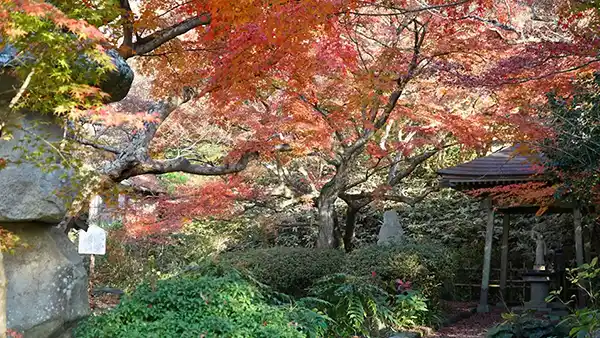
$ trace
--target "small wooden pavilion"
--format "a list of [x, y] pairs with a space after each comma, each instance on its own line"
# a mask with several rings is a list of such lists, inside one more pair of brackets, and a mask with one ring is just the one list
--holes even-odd
[[[516, 155], [516, 146], [502, 149], [491, 154], [457, 166], [444, 169], [438, 171], [442, 186], [462, 191], [538, 181], [539, 182], [548, 182], [548, 176], [536, 169], [535, 165], [543, 159], [543, 155], [529, 156]], [[508, 259], [509, 248], [510, 214], [535, 214], [539, 209], [540, 205], [528, 205], [510, 206], [494, 205], [493, 199], [487, 197], [484, 204], [487, 211], [487, 217], [483, 266], [480, 296], [478, 312], [489, 312], [488, 299], [494, 226], [494, 220], [497, 214], [503, 216], [503, 231], [501, 249], [500, 291], [504, 295], [506, 294]], [[545, 213], [572, 213], [574, 222], [574, 232], [576, 260], [577, 265], [584, 264], [582, 225], [582, 215], [579, 206], [566, 204], [562, 205], [557, 203], [549, 208]], [[581, 303], [584, 297], [578, 297]]]

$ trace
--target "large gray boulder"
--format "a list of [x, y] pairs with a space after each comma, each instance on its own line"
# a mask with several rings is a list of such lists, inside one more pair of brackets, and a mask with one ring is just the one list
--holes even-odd
[[[19, 63], [35, 62], [35, 57], [23, 52], [17, 61], [19, 51], [7, 43], [0, 50], [0, 124], [4, 122], [1, 117], [10, 116], [11, 122], [16, 122], [22, 128], [11, 128], [12, 140], [0, 140], [0, 158], [8, 160], [8, 166], [0, 171], [0, 209], [0, 222], [32, 222], [59, 223], [66, 213], [66, 206], [71, 202], [70, 198], [74, 192], [69, 190], [69, 173], [56, 165], [59, 161], [58, 152], [50, 144], [61, 139], [64, 131], [50, 117], [35, 113], [26, 113], [21, 117], [15, 119], [15, 113], [8, 110], [8, 104], [19, 88], [19, 83], [10, 70]], [[124, 60], [114, 51], [106, 51], [115, 66], [115, 70], [107, 74], [105, 80], [101, 85], [102, 89], [109, 94], [111, 101], [118, 101], [126, 96], [133, 81], [133, 71]], [[82, 57], [82, 63], [91, 69], [96, 65], [92, 62]]]
[[11, 140], [0, 140], [0, 158], [7, 160], [7, 166], [0, 171], [0, 222], [40, 222], [56, 224], [65, 216], [67, 204], [71, 201], [68, 194], [70, 189], [69, 172], [59, 165], [59, 154], [46, 143], [59, 140], [62, 136], [62, 131], [60, 127], [53, 123], [51, 117], [34, 114], [26, 114], [20, 119], [21, 129], [13, 129]]
[[15, 232], [23, 242], [28, 244], [29, 248], [18, 248], [14, 254], [4, 254], [4, 267], [6, 278], [7, 287], [6, 309], [7, 313], [7, 327], [17, 331], [23, 333], [25, 338], [35, 338], [58, 337], [68, 332], [76, 322], [90, 314], [87, 289], [87, 276], [81, 258], [68, 238], [58, 229], [40, 224], [28, 224], [24, 227], [19, 224], [2, 224], [3, 227]]
[[[0, 159], [7, 160], [8, 165], [0, 170], [0, 227], [15, 232], [28, 247], [18, 248], [14, 254], [3, 253], [0, 265], [0, 295], [5, 291], [6, 299], [0, 298], [0, 329], [3, 325], [2, 320], [6, 315], [8, 328], [24, 333], [25, 338], [47, 338], [68, 337], [70, 328], [90, 313], [87, 291], [87, 276], [82, 261], [73, 244], [64, 233], [54, 227], [65, 215], [67, 206], [76, 192], [69, 171], [62, 167], [58, 150], [53, 143], [63, 137], [63, 131], [50, 116], [34, 112], [13, 112], [8, 109], [9, 102], [16, 94], [20, 86], [12, 71], [17, 62], [35, 62], [35, 55], [29, 55], [25, 50], [16, 61], [17, 49], [5, 44], [0, 50], [0, 133], [7, 131], [1, 129], [7, 121], [19, 126], [10, 129], [11, 139], [0, 138]], [[100, 87], [110, 95], [110, 101], [117, 101], [126, 96], [133, 80], [133, 71], [115, 51], [108, 52], [116, 67], [114, 71], [108, 74]], [[95, 64], [82, 56], [81, 63], [92, 70]]]
[[[109, 94], [108, 102], [116, 102], [122, 100], [126, 96], [130, 89], [134, 78], [134, 72], [123, 58], [114, 50], [109, 50], [105, 53], [110, 57], [115, 69], [105, 74], [103, 81], [99, 86], [105, 93]], [[35, 61], [35, 57], [31, 56], [26, 53], [17, 60], [16, 58], [19, 53], [17, 49], [8, 44], [0, 48], [0, 90], [2, 87], [15, 88], [16, 82], [8, 70], [17, 66], [17, 62], [31, 62]], [[91, 69], [97, 65], [92, 61], [82, 58], [82, 62], [83, 68], [87, 68]], [[5, 90], [0, 93], [8, 93], [12, 96], [14, 92]], [[0, 35], [0, 42], [3, 40]], [[0, 95], [0, 100], [3, 98]]]

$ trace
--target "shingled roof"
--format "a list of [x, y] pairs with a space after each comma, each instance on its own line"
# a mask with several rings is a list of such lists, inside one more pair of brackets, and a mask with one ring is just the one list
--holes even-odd
[[536, 165], [540, 164], [544, 156], [540, 154], [536, 154], [525, 156], [516, 152], [518, 146], [512, 146], [497, 151], [487, 156], [478, 158], [472, 161], [448, 168], [439, 170], [438, 173], [441, 177], [441, 182], [442, 186], [463, 190], [518, 183], [522, 183], [532, 181], [541, 181], [545, 180], [544, 174]]

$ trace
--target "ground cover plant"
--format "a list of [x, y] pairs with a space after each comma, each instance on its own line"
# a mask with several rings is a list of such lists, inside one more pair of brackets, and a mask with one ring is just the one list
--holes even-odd
[[320, 336], [329, 323], [328, 318], [301, 306], [293, 304], [277, 305], [271, 301], [266, 290], [244, 278], [234, 270], [227, 270], [217, 267], [210, 270], [205, 268], [200, 271], [191, 272], [172, 278], [159, 281], [154, 285], [145, 284], [138, 287], [131, 295], [126, 297], [114, 310], [101, 315], [92, 317], [77, 328], [76, 337], [200, 337], [299, 337]]

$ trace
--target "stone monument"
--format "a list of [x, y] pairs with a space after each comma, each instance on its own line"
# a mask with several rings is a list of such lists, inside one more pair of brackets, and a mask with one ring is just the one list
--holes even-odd
[[[23, 112], [20, 123], [21, 128], [13, 132], [11, 140], [0, 140], [0, 158], [10, 159], [8, 165], [0, 171], [0, 226], [15, 233], [29, 246], [17, 248], [14, 254], [4, 253], [3, 260], [4, 280], [0, 280], [0, 285], [6, 285], [6, 299], [0, 299], [0, 311], [6, 310], [7, 327], [24, 334], [24, 338], [68, 337], [70, 328], [90, 313], [87, 290], [87, 276], [81, 258], [74, 245], [63, 232], [55, 227], [65, 215], [68, 198], [58, 198], [55, 191], [69, 185], [69, 172], [59, 167], [52, 170], [45, 170], [44, 166], [23, 160], [23, 156], [28, 150], [38, 149], [46, 142], [61, 139], [64, 131], [49, 117], [33, 112]], [[110, 73], [101, 87], [110, 95], [113, 101], [122, 99], [127, 93], [133, 79], [133, 71], [115, 51], [108, 52], [116, 66], [116, 70]], [[8, 45], [0, 49], [0, 113], [8, 113], [8, 105], [20, 83], [10, 74], [11, 63], [18, 51]], [[49, 151], [42, 154], [45, 163], [58, 164], [55, 153]]]
[[379, 232], [377, 244], [380, 245], [396, 242], [401, 240], [404, 236], [404, 232], [399, 220], [398, 214], [393, 210], [388, 210], [384, 212], [384, 220]]

